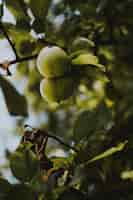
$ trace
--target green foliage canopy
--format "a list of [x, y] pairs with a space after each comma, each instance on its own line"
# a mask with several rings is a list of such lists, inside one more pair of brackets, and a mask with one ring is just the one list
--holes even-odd
[[[35, 113], [37, 120], [41, 114], [46, 114], [46, 119], [41, 119], [38, 123], [39, 130], [29, 127], [24, 130], [22, 140], [14, 153], [9, 153], [8, 158], [13, 174], [18, 180], [19, 183], [10, 183], [3, 177], [0, 178], [0, 197], [2, 200], [20, 198], [24, 199], [53, 200], [63, 200], [67, 199], [78, 200], [82, 199], [89, 200], [105, 199], [114, 200], [129, 200], [133, 198], [132, 183], [133, 177], [132, 173], [133, 167], [132, 155], [133, 147], [133, 64], [132, 52], [133, 46], [133, 0], [74, 0], [3, 0], [0, 4], [0, 40], [7, 39], [14, 53], [15, 58], [4, 62], [0, 64], [1, 69], [12, 75], [11, 65], [16, 63], [16, 71], [14, 72], [18, 81], [25, 80], [22, 93], [11, 83], [10, 78], [0, 75], [0, 84], [10, 116], [20, 116], [22, 121], [18, 119], [18, 125], [22, 127], [25, 123], [31, 111]], [[40, 74], [35, 64], [41, 48], [55, 46], [62, 48], [70, 58], [71, 73], [62, 76], [60, 80], [70, 79], [77, 83], [76, 90], [67, 87], [68, 92], [63, 89], [63, 94], [62, 101], [58, 102], [49, 102], [42, 98], [40, 94], [40, 83], [43, 78]], [[54, 88], [55, 84], [52, 84], [52, 91], [56, 97], [60, 86], [63, 88], [63, 83], [57, 79], [48, 80], [53, 83], [58, 82], [58, 88]], [[7, 9], [13, 17], [14, 22], [5, 22], [4, 17]], [[62, 156], [55, 152], [62, 149], [64, 155]], [[63, 98], [65, 95], [68, 97], [72, 90], [73, 95], [69, 98]], [[24, 148], [22, 152], [18, 152], [21, 146]]]

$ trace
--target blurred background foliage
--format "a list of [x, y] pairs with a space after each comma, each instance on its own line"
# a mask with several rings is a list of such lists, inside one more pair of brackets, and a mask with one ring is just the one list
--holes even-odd
[[[10, 66], [11, 76], [5, 76], [5, 71], [1, 69], [0, 81], [1, 93], [1, 118], [5, 115], [5, 120], [1, 119], [1, 132], [1, 147], [5, 143], [4, 150], [5, 159], [3, 161], [3, 153], [0, 162], [1, 163], [0, 170], [1, 175], [0, 182], [0, 199], [16, 199], [61, 200], [90, 200], [104, 199], [117, 200], [131, 200], [133, 197], [132, 185], [133, 187], [133, 163], [132, 159], [133, 143], [133, 76], [133, 0], [127, 0], [57, 0], [4, 0], [0, 2], [0, 37], [1, 63], [15, 59], [26, 58], [38, 54], [41, 48], [50, 45], [56, 45], [64, 49], [73, 60], [73, 63], [78, 62], [77, 67], [81, 72], [79, 79], [79, 85], [73, 96], [59, 104], [46, 102], [40, 95], [39, 86], [42, 78], [36, 67], [36, 59], [29, 59]], [[26, 123], [33, 127], [41, 129], [59, 138], [71, 147], [76, 148], [76, 152], [67, 146], [60, 144], [51, 137], [48, 142], [43, 159], [40, 154], [39, 160], [44, 159], [43, 169], [39, 170], [34, 145], [37, 141], [29, 140], [26, 146], [20, 143], [21, 138], [26, 130], [23, 128]], [[6, 41], [8, 35], [18, 55], [9, 52], [12, 50]], [[77, 44], [80, 39], [86, 40], [87, 44]], [[15, 150], [15, 156], [11, 151]], [[30, 129], [30, 134], [34, 131]], [[11, 174], [10, 166], [12, 170]]]

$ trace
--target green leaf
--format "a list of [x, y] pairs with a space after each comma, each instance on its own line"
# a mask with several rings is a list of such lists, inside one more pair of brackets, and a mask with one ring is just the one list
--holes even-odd
[[80, 54], [79, 56], [72, 60], [72, 63], [75, 64], [80, 64], [78, 65], [84, 64], [88, 64], [97, 65], [98, 63], [98, 58], [95, 56], [89, 53], [83, 53], [85, 54]]
[[58, 199], [59, 200], [69, 200], [67, 199], [72, 200], [86, 200], [86, 198], [84, 194], [79, 190], [73, 189], [75, 188], [71, 188], [67, 190], [62, 193]]
[[59, 169], [63, 167], [64, 168], [69, 168], [70, 164], [71, 165], [74, 158], [73, 155], [70, 155], [70, 156], [66, 158], [67, 157], [55, 157], [51, 158], [51, 160], [53, 163], [53, 167], [55, 170]]
[[2, 177], [0, 177], [0, 200], [2, 200], [6, 197], [8, 192], [10, 191], [12, 187], [10, 183]]
[[95, 118], [96, 126], [96, 130], [102, 129], [106, 129], [107, 128], [109, 123], [112, 122], [113, 118], [112, 116], [112, 112], [110, 108], [108, 108], [106, 104], [103, 102], [95, 109], [96, 114]]
[[[100, 69], [104, 71], [105, 70], [103, 65], [99, 64], [98, 58], [92, 54], [90, 53], [80, 52], [82, 53], [73, 59], [72, 60], [72, 64], [75, 65], [89, 65], [100, 68]], [[72, 57], [74, 55], [73, 53]]]
[[30, 0], [30, 4], [29, 5], [35, 17], [45, 20], [45, 16], [47, 15], [48, 10], [51, 3], [51, 0]]
[[20, 184], [15, 184], [17, 185], [14, 185], [12, 189], [8, 194], [6, 200], [19, 200], [17, 199], [22, 200], [35, 200], [36, 198], [34, 193], [28, 186]]
[[28, 115], [27, 110], [27, 103], [25, 97], [19, 94], [15, 88], [13, 87], [9, 81], [2, 77], [0, 77], [0, 85], [4, 95], [5, 100], [8, 110], [11, 115], [18, 116], [18, 115], [22, 116], [26, 116]]
[[74, 124], [73, 132], [74, 134], [74, 139], [77, 141], [79, 141], [86, 136], [87, 136], [92, 133], [94, 129], [95, 131], [95, 112], [86, 110], [82, 112], [81, 112], [76, 120]]
[[82, 37], [78, 37], [73, 41], [72, 46], [71, 48], [73, 52], [80, 50], [85, 50], [88, 51], [86, 52], [91, 51], [91, 49], [95, 46], [94, 42], [88, 39], [89, 38]]
[[109, 108], [103, 103], [101, 103], [97, 108], [92, 111], [88, 110], [83, 111], [80, 113], [75, 121], [73, 130], [74, 138], [77, 141], [79, 141], [86, 136], [88, 136], [94, 133], [94, 131], [102, 130], [105, 129], [108, 124], [112, 119], [112, 114]]
[[133, 180], [133, 170], [126, 170], [128, 171], [123, 171], [121, 174], [121, 178], [124, 180], [130, 179], [128, 180]]
[[17, 150], [11, 155], [10, 160], [10, 166], [13, 174], [17, 179], [22, 181], [23, 182], [28, 182], [38, 173], [39, 167], [39, 161], [35, 154], [29, 149], [23, 149], [23, 147], [21, 151], [20, 149]]
[[87, 162], [88, 164], [96, 161], [99, 160], [106, 158], [114, 154], [123, 150], [128, 142], [127, 140], [125, 141], [120, 143], [116, 146], [109, 149], [102, 153], [97, 156], [96, 156]]
[[24, 5], [25, 5], [23, 1], [19, 0], [12, 0], [14, 1], [8, 0], [3, 1], [5, 2], [6, 6], [9, 10], [14, 16], [16, 19], [26, 19], [28, 22], [29, 18], [26, 12]]
[[21, 24], [19, 27], [17, 23], [16, 26], [11, 25], [6, 23], [4, 23], [4, 25], [6, 29], [12, 40], [12, 41], [15, 45], [16, 50], [19, 56], [22, 57], [26, 56], [31, 55], [36, 51], [36, 46], [37, 48], [41, 45], [39, 44], [36, 45], [36, 41], [34, 37], [30, 34], [28, 29]]

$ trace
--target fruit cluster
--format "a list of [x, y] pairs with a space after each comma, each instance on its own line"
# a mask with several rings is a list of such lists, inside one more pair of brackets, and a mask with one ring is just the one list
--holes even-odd
[[44, 47], [40, 52], [37, 59], [37, 67], [40, 73], [44, 78], [41, 82], [40, 85], [40, 90], [41, 96], [49, 102], [60, 102], [68, 98], [72, 95], [77, 84], [75, 78], [73, 77], [71, 71], [72, 73], [71, 61], [69, 57], [64, 50], [56, 46], [52, 46], [54, 47]]

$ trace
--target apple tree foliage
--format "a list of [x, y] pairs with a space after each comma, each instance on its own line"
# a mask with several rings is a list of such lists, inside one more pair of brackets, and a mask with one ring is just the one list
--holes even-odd
[[[19, 0], [4, 0], [0, 2], [0, 40], [6, 39], [9, 44], [14, 56], [11, 60], [1, 61], [0, 87], [8, 109], [9, 114], [13, 117], [17, 117], [18, 126], [22, 136], [19, 144], [16, 148], [15, 152], [7, 152], [7, 163], [11, 171], [14, 182], [7, 179], [1, 175], [0, 178], [0, 200], [16, 200], [20, 199], [31, 200], [107, 200], [133, 200], [133, 194], [133, 103], [133, 0]], [[52, 74], [52, 65], [54, 70], [53, 74], [64, 74], [60, 77], [45, 78], [40, 74], [37, 65], [38, 56], [42, 48], [48, 48], [52, 47], [61, 48], [69, 58], [68, 68], [62, 64], [62, 70], [56, 68], [56, 61], [52, 63], [52, 56], [47, 64]], [[37, 128], [31, 124], [25, 125], [30, 115], [34, 115], [38, 122]], [[5, 20], [6, 11], [11, 13], [13, 20]], [[43, 95], [40, 94], [40, 83], [42, 80], [46, 83], [42, 85]], [[13, 81], [12, 76], [17, 80], [16, 87]], [[64, 73], [64, 70], [68, 72], [71, 67], [70, 73]], [[42, 59], [45, 61], [45, 55]], [[48, 101], [51, 97], [52, 101]], [[7, 76], [3, 75], [5, 72]]]

